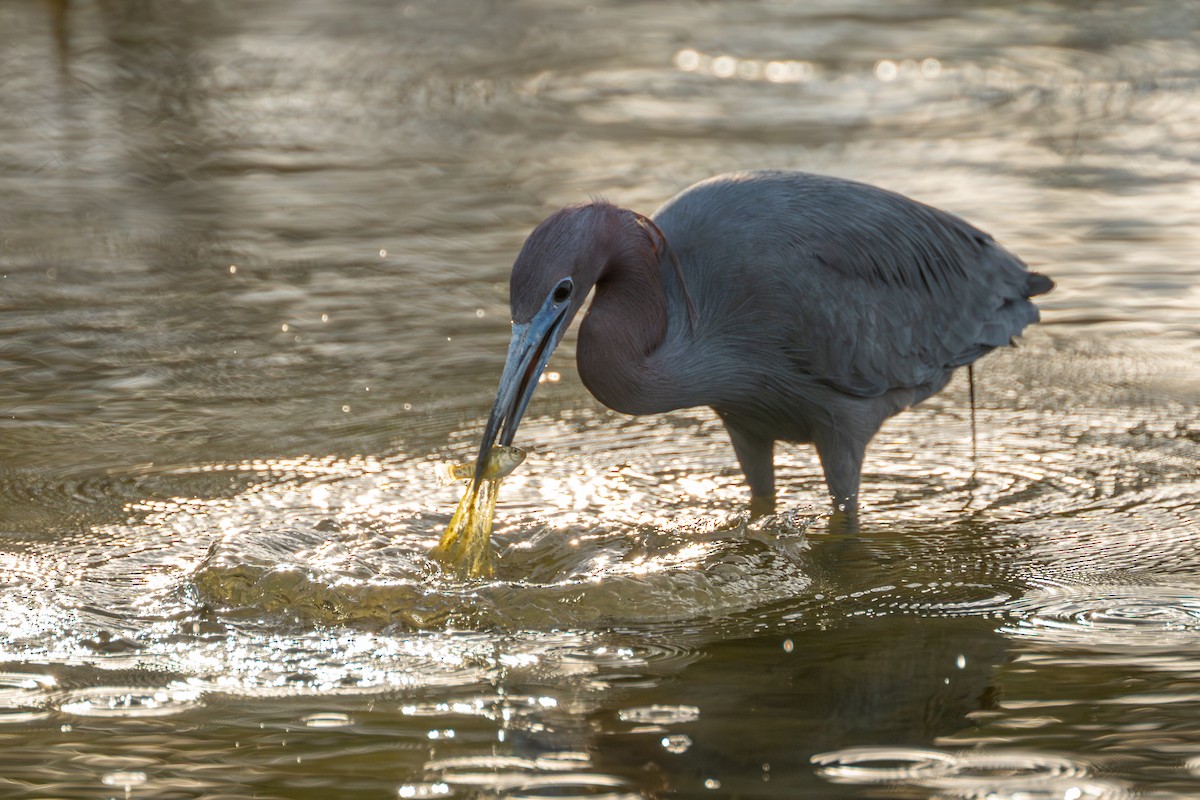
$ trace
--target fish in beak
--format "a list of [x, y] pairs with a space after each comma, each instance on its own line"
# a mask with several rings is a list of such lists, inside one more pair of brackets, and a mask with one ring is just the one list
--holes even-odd
[[484, 478], [494, 445], [511, 446], [518, 427], [546, 365], [570, 323], [572, 315], [570, 299], [572, 285], [570, 278], [564, 278], [547, 296], [541, 307], [528, 322], [513, 322], [510, 344], [494, 402], [483, 434], [472, 480], [472, 488], [477, 487]]

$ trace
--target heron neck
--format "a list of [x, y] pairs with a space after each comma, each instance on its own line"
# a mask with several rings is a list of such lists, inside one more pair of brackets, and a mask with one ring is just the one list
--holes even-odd
[[[654, 367], [654, 356], [667, 335], [670, 311], [660, 272], [658, 249], [648, 241], [619, 242], [597, 282], [592, 304], [581, 325], [577, 353], [577, 363], [581, 378], [591, 393], [605, 405], [622, 413], [637, 414], [656, 413], [678, 406], [660, 400], [658, 391], [663, 378]], [[647, 232], [638, 227], [628, 232], [630, 236], [648, 236]]]

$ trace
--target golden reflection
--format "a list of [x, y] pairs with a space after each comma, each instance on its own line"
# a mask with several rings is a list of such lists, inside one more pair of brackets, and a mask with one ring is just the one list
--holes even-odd
[[1008, 798], [1039, 797], [1079, 800], [1083, 798], [1114, 798], [1126, 796], [1122, 782], [1092, 776], [1090, 767], [1082, 761], [1035, 751], [1009, 748], [945, 750], [879, 746], [865, 746], [818, 754], [811, 759], [821, 777], [833, 783], [870, 786], [900, 785], [947, 791], [956, 796]]
[[125, 790], [127, 796], [129, 796], [132, 787], [141, 785], [147, 781], [147, 777], [146, 773], [139, 771], [135, 771], [123, 770], [104, 774], [101, 779], [101, 783], [106, 786], [111, 786], [121, 788]]
[[[766, 60], [750, 57], [741, 57], [728, 54], [707, 54], [691, 48], [685, 48], [676, 52], [672, 60], [675, 67], [680, 71], [707, 75], [724, 80], [764, 81], [782, 84], [808, 82], [820, 77], [814, 64], [804, 60]], [[875, 62], [871, 73], [877, 80], [887, 83], [899, 80], [935, 80], [943, 74], [943, 65], [938, 58], [926, 57], [919, 60], [911, 58], [899, 59], [881, 59]]]
[[160, 689], [141, 689], [98, 686], [68, 692], [60, 702], [59, 709], [64, 713], [88, 717], [110, 717], [133, 718], [159, 717], [182, 713], [199, 705], [201, 693], [189, 687], [168, 687]]
[[774, 83], [796, 83], [811, 80], [816, 74], [814, 65], [806, 61], [792, 60], [765, 60], [753, 58], [741, 58], [728, 54], [709, 55], [690, 48], [677, 51], [673, 58], [674, 66], [681, 71], [704, 74], [723, 79], [735, 78], [750, 81], [763, 80]]
[[302, 717], [302, 721], [308, 728], [336, 728], [345, 727], [353, 724], [353, 720], [349, 715], [338, 712], [320, 712], [311, 714]]
[[433, 783], [418, 783], [404, 784], [399, 787], [398, 794], [399, 798], [417, 798], [449, 796], [452, 792], [451, 786], [444, 782], [435, 782]]

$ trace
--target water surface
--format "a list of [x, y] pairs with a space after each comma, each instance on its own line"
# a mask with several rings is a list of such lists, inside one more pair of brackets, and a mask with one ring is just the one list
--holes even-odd
[[[1200, 162], [1200, 4], [630, 3], [318, 2], [62, 3], [15, 0], [0, 6], [0, 705], [0, 795], [16, 797], [645, 797], [1182, 798], [1200, 795]], [[521, 429], [531, 457], [503, 486], [496, 581], [464, 584], [426, 558], [458, 499], [432, 469], [475, 448], [507, 345], [507, 272], [526, 233], [556, 206], [598, 194], [646, 213], [690, 183], [726, 170], [801, 168], [877, 183], [965, 216], [1059, 283], [1023, 344], [980, 364], [975, 453], [964, 381], [888, 424], [867, 456], [863, 531], [851, 537], [829, 529], [816, 456], [801, 447], [780, 448], [783, 515], [749, 524], [733, 453], [709, 410], [633, 419], [604, 410], [578, 383], [568, 336]]]

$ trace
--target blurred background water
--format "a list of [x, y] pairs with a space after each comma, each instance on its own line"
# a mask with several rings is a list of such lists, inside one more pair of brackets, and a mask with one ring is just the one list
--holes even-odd
[[[0, 21], [0, 797], [647, 797], [1182, 798], [1200, 795], [1200, 10], [1196, 2], [592, 2], [425, 2], [2, 0]], [[692, 182], [727, 170], [797, 168], [876, 183], [964, 216], [1059, 283], [1020, 349], [991, 355], [979, 366], [979, 455], [972, 457], [964, 383], [888, 424], [867, 456], [863, 532], [851, 539], [827, 530], [816, 457], [798, 446], [780, 452], [783, 517], [747, 525], [737, 467], [715, 417], [704, 409], [639, 420], [606, 412], [578, 383], [568, 337], [521, 430], [530, 460], [505, 484], [497, 526], [498, 579], [478, 585], [448, 579], [425, 557], [458, 498], [433, 476], [434, 463], [471, 454], [506, 350], [508, 268], [527, 232], [555, 207], [597, 194], [646, 213]]]

